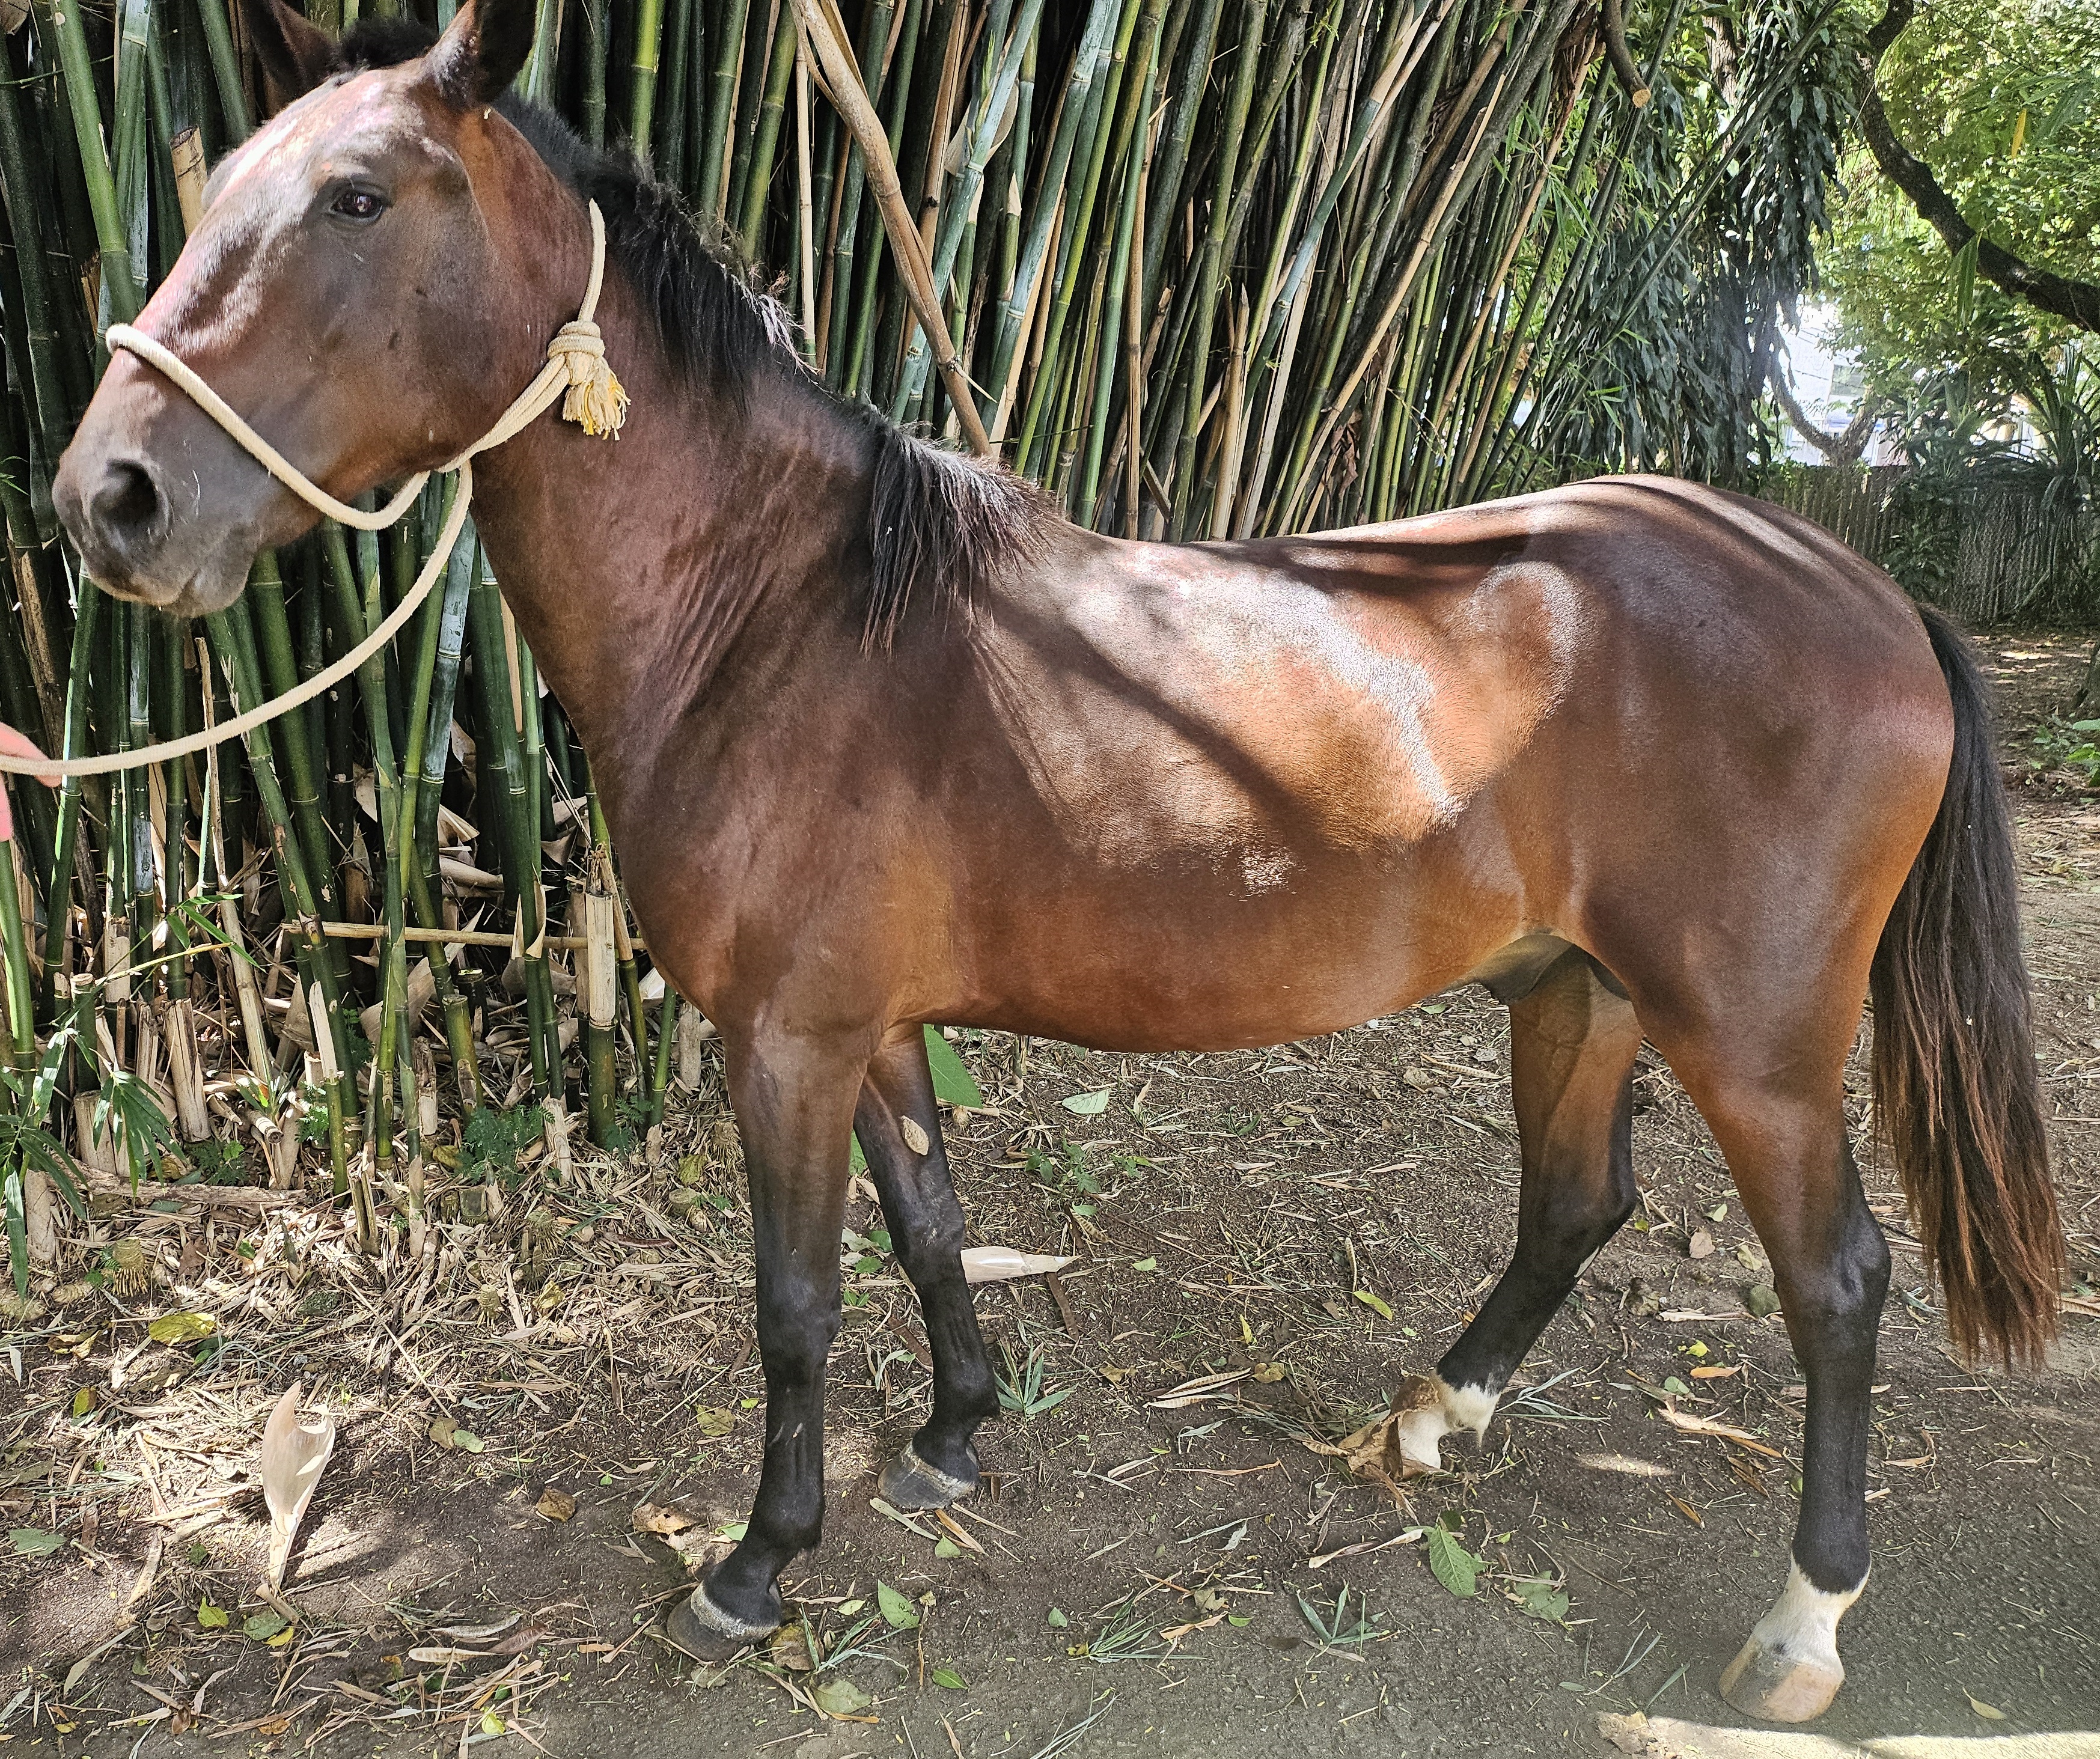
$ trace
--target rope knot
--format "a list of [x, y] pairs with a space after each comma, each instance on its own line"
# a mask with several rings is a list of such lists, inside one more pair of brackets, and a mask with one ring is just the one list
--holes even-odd
[[604, 343], [596, 323], [585, 318], [565, 324], [549, 346], [549, 357], [564, 367], [569, 381], [562, 409], [562, 419], [578, 423], [591, 437], [616, 436], [624, 420], [629, 399], [606, 360]]

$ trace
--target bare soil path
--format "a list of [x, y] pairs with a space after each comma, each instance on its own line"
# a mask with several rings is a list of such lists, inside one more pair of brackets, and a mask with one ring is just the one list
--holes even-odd
[[[829, 1526], [788, 1583], [811, 1638], [727, 1670], [693, 1669], [660, 1640], [654, 1620], [745, 1509], [761, 1439], [746, 1228], [717, 1082], [682, 1109], [663, 1166], [583, 1161], [567, 1184], [529, 1166], [488, 1221], [447, 1220], [422, 1270], [356, 1263], [327, 1210], [188, 1205], [99, 1221], [98, 1263], [131, 1238], [135, 1278], [58, 1303], [0, 1337], [0, 1528], [32, 1536], [0, 1545], [0, 1740], [38, 1755], [262, 1752], [854, 1755], [1599, 1753], [1599, 1712], [1736, 1724], [1714, 1683], [1785, 1572], [1801, 1390], [1780, 1320], [1749, 1316], [1769, 1273], [1705, 1128], [1668, 1073], [1644, 1056], [1635, 1132], [1643, 1206], [1555, 1321], [1480, 1448], [1452, 1447], [1452, 1474], [1394, 1496], [1307, 1448], [1375, 1415], [1401, 1373], [1432, 1364], [1503, 1265], [1513, 1237], [1517, 1167], [1502, 1012], [1481, 994], [1457, 992], [1335, 1038], [1249, 1055], [1122, 1059], [993, 1038], [961, 1044], [989, 1100], [951, 1136], [976, 1239], [1077, 1257], [1055, 1289], [1039, 1278], [980, 1292], [987, 1334], [1035, 1415], [1009, 1414], [984, 1439], [994, 1484], [951, 1525], [900, 1522], [871, 1505], [876, 1465], [916, 1426], [928, 1393], [913, 1303], [885, 1254], [872, 1203], [856, 1197], [848, 1312], [833, 1365]], [[1886, 1170], [1867, 1176], [1896, 1252], [1869, 1468], [1876, 1572], [1846, 1628], [1848, 1684], [1819, 1735], [2003, 1737], [2100, 1726], [2100, 799], [2045, 724], [2084, 663], [2085, 644], [2051, 636], [1995, 643], [2018, 803], [2040, 1034], [2074, 1268], [2063, 1342], [2046, 1373], [2018, 1378], [1952, 1359]], [[254, 1589], [268, 1528], [250, 1470], [263, 1413], [294, 1378], [338, 1415], [342, 1436], [294, 1558], [289, 1633]], [[144, 1323], [179, 1308], [220, 1317], [217, 1354], [157, 1389]], [[1668, 1413], [1720, 1422], [1745, 1439], [1674, 1427]]]

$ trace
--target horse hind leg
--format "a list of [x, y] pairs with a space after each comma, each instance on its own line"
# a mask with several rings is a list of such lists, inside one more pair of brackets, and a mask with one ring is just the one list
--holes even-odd
[[1402, 1390], [1397, 1437], [1404, 1460], [1416, 1472], [1440, 1470], [1439, 1443], [1446, 1434], [1467, 1428], [1482, 1436], [1507, 1382], [1571, 1290], [1582, 1267], [1630, 1214], [1638, 1197], [1630, 1159], [1630, 1075], [1642, 1035], [1631, 1005], [1586, 954], [1572, 947], [1551, 965], [1527, 994], [1511, 1003], [1513, 1096], [1520, 1134], [1522, 1166], [1517, 1245], [1509, 1266], [1482, 1308], [1430, 1377], [1412, 1377]]
[[[1845, 1677], [1837, 1646], [1838, 1623], [1864, 1589], [1869, 1564], [1864, 1484], [1877, 1327], [1890, 1272], [1888, 1249], [1865, 1200], [1846, 1136], [1840, 1081], [1847, 1034], [1833, 1029], [1825, 1056], [1803, 1055], [1792, 1067], [1814, 1065], [1820, 1092], [1800, 1091], [1799, 1080], [1749, 1073], [1789, 1068], [1787, 1060], [1742, 1042], [1739, 1021], [1726, 1056], [1673, 1056], [1673, 1064], [1720, 1144], [1749, 1216], [1772, 1262], [1775, 1285], [1807, 1390], [1800, 1506], [1786, 1586], [1721, 1678], [1722, 1694], [1740, 1712], [1772, 1721], [1806, 1722], [1827, 1709]], [[1805, 1031], [1793, 1036], [1798, 1047], [1812, 1042]]]
[[996, 1387], [960, 1258], [965, 1219], [953, 1187], [922, 1033], [914, 1025], [908, 1038], [886, 1046], [871, 1063], [856, 1111], [855, 1125], [902, 1265], [919, 1296], [933, 1364], [933, 1400], [930, 1419], [882, 1472], [880, 1487], [886, 1500], [899, 1508], [926, 1509], [951, 1505], [975, 1491], [980, 1475], [973, 1438], [979, 1425], [998, 1410]]

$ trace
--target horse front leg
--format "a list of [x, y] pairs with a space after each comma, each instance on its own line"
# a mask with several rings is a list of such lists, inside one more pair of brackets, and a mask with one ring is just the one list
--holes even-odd
[[934, 1382], [930, 1419], [882, 1473], [880, 1488], [893, 1505], [912, 1510], [946, 1506], [971, 1493], [980, 1475], [973, 1439], [979, 1425], [998, 1411], [997, 1390], [960, 1261], [965, 1219], [953, 1187], [922, 1031], [913, 1025], [884, 1047], [870, 1065], [854, 1122], [902, 1263], [918, 1295], [926, 1326]]
[[743, 1540], [669, 1616], [668, 1633], [678, 1646], [702, 1660], [721, 1660], [778, 1627], [782, 1620], [777, 1576], [791, 1558], [819, 1542], [823, 1504], [824, 1381], [829, 1351], [840, 1323], [839, 1264], [848, 1175], [848, 1134], [866, 1056], [838, 1043], [778, 1039], [755, 1044], [739, 1034], [727, 1042], [729, 1089], [743, 1144], [753, 1221], [758, 1339], [766, 1386], [766, 1440], [760, 1484]]

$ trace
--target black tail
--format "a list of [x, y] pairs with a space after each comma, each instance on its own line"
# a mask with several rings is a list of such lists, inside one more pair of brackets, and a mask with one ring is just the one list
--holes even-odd
[[1955, 747], [1939, 813], [1884, 928], [1871, 969], [1875, 1110], [1899, 1172], [1916, 1224], [1939, 1278], [1953, 1342], [1970, 1356], [1987, 1345], [2008, 1361], [2038, 1360], [2058, 1329], [2065, 1250], [2049, 1166], [2046, 1133], [2034, 1057], [2028, 981], [2020, 941], [2016, 866], [2007, 801], [1992, 746], [1988, 686], [1961, 633], [1941, 612], [1922, 606], [1925, 625], [1953, 702]]

